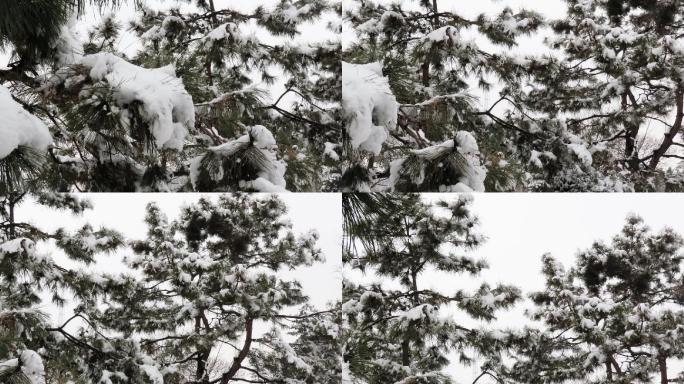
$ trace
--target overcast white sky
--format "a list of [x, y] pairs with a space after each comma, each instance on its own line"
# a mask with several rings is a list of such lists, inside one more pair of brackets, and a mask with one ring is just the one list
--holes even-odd
[[[684, 204], [684, 194], [573, 194], [551, 193], [547, 194], [489, 193], [474, 195], [472, 211], [480, 220], [480, 233], [488, 237], [487, 242], [469, 255], [487, 260], [491, 267], [475, 279], [469, 277], [433, 272], [426, 273], [417, 280], [421, 289], [434, 289], [448, 294], [457, 289], [473, 289], [482, 282], [511, 284], [519, 287], [524, 294], [543, 289], [544, 283], [541, 273], [541, 256], [548, 251], [566, 266], [571, 266], [578, 250], [586, 249], [596, 240], [610, 241], [620, 230], [628, 213], [635, 213], [643, 217], [646, 223], [656, 232], [667, 226], [684, 235], [684, 218], [681, 214], [681, 208]], [[524, 315], [524, 310], [531, 307], [529, 302], [522, 302], [510, 311], [500, 312], [502, 316], [494, 323], [487, 325], [470, 320], [459, 311], [452, 308], [443, 311], [444, 316], [453, 316], [466, 326], [516, 328], [528, 321]], [[476, 369], [463, 367], [454, 363], [447, 371], [460, 383], [471, 383], [476, 376]], [[363, 276], [356, 272], [350, 273], [346, 269], [345, 274], [357, 281], [378, 281], [377, 277], [369, 275]], [[450, 194], [424, 194], [423, 198], [428, 201], [456, 198]], [[684, 369], [682, 364], [670, 366], [673, 373]]]

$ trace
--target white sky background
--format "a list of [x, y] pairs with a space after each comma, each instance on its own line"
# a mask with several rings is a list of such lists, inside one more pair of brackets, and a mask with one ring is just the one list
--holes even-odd
[[[318, 263], [311, 267], [298, 268], [292, 271], [286, 270], [279, 271], [279, 277], [288, 280], [296, 279], [302, 283], [304, 293], [310, 297], [310, 304], [323, 310], [327, 303], [341, 299], [341, 238], [342, 234], [341, 215], [341, 194], [315, 194], [301, 193], [278, 195], [288, 207], [287, 217], [291, 220], [295, 234], [303, 234], [313, 229], [319, 232], [320, 238], [318, 243], [326, 259], [324, 263]], [[150, 202], [156, 202], [172, 221], [178, 214], [183, 204], [197, 201], [200, 197], [207, 196], [215, 200], [219, 194], [136, 194], [112, 193], [110, 194], [80, 194], [92, 201], [94, 208], [81, 216], [74, 216], [63, 211], [57, 211], [31, 204], [24, 204], [17, 208], [16, 216], [18, 221], [30, 222], [47, 231], [53, 231], [61, 226], [73, 231], [89, 222], [96, 229], [103, 226], [120, 231], [127, 240], [144, 239], [148, 228], [144, 222], [145, 206]], [[134, 255], [130, 249], [124, 248], [116, 253], [99, 259], [95, 265], [86, 269], [116, 274], [128, 270], [121, 260], [124, 256]], [[50, 303], [48, 296], [41, 309], [49, 313], [56, 324], [60, 324], [71, 316], [71, 306], [60, 309]], [[84, 266], [72, 262], [51, 243], [40, 242], [37, 248], [37, 252], [48, 253], [58, 261], [68, 266]], [[262, 324], [256, 333], [269, 329]]]
[[[514, 193], [490, 194], [475, 194], [471, 210], [480, 220], [479, 232], [487, 237], [485, 244], [467, 255], [486, 260], [491, 267], [475, 279], [465, 275], [454, 275], [431, 271], [419, 276], [418, 283], [420, 289], [432, 289], [448, 294], [458, 289], [472, 290], [485, 281], [493, 286], [499, 283], [514, 285], [520, 288], [524, 295], [544, 288], [544, 281], [541, 272], [541, 256], [548, 251], [567, 268], [573, 263], [577, 251], [589, 248], [594, 241], [601, 240], [609, 243], [614, 235], [620, 231], [628, 214], [633, 213], [640, 215], [655, 233], [667, 226], [684, 235], [684, 218], [680, 213], [684, 198], [683, 194], [522, 194]], [[452, 308], [443, 311], [443, 316], [453, 316], [464, 326], [479, 327], [518, 328], [531, 322], [524, 316], [524, 309], [533, 307], [530, 301], [525, 300], [509, 311], [498, 311], [498, 321], [489, 324], [473, 321], [459, 311]], [[479, 372], [476, 368], [464, 367], [454, 363], [446, 371], [460, 383], [471, 383]], [[356, 281], [370, 282], [380, 280], [375, 276], [346, 271], [345, 275]], [[428, 201], [457, 198], [455, 194], [424, 194], [423, 198]], [[670, 364], [670, 373], [674, 374], [684, 369], [684, 364]], [[458, 357], [454, 354], [449, 357], [455, 362]]]

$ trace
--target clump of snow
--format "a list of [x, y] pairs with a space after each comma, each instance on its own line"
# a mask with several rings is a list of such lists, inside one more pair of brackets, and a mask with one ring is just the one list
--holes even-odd
[[594, 361], [601, 363], [605, 361], [606, 357], [604, 353], [599, 349], [595, 347], [591, 347], [591, 348], [587, 355], [584, 364], [585, 368], [586, 367], [590, 366]]
[[52, 143], [52, 138], [46, 125], [39, 119], [27, 111], [18, 103], [13, 99], [11, 94], [8, 89], [0, 84], [0, 160], [7, 156], [19, 146], [27, 146], [35, 149], [39, 151], [46, 151], [48, 146]]
[[31, 384], [45, 384], [45, 377], [44, 366], [41, 357], [35, 351], [29, 350], [23, 350], [19, 357], [19, 364], [20, 364], [22, 373], [26, 376]]
[[350, 313], [354, 313], [359, 311], [363, 308], [361, 304], [356, 300], [351, 299], [343, 303], [341, 308], [342, 312], [346, 314]]
[[455, 42], [458, 38], [458, 31], [455, 27], [451, 26], [444, 26], [433, 31], [429, 33], [423, 37], [423, 41], [440, 42], [450, 42], [448, 41]]
[[249, 128], [249, 135], [252, 139], [252, 143], [255, 147], [263, 149], [267, 149], [272, 147], [276, 145], [276, 141], [270, 130], [261, 125], [257, 125]]
[[17, 238], [0, 244], [0, 262], [5, 254], [11, 254], [20, 252], [24, 252], [28, 255], [31, 256], [35, 254], [35, 243], [33, 240], [26, 238]]
[[359, 25], [355, 29], [357, 33], [378, 33], [382, 31], [390, 26], [392, 22], [401, 24], [405, 24], [405, 19], [400, 13], [393, 11], [385, 11], [381, 16], [379, 20], [374, 18], [371, 18]]
[[155, 366], [147, 364], [142, 364], [144, 365], [140, 365], [140, 369], [144, 371], [150, 380], [151, 384], [164, 384], [164, 381], [163, 376], [161, 373]]
[[117, 378], [116, 383], [121, 382], [118, 380], [120, 380], [124, 382], [128, 381], [128, 377], [122, 372], [112, 372], [107, 370], [103, 370], [102, 373], [101, 377], [97, 383], [98, 384], [114, 384], [114, 382], [110, 379], [113, 378]]
[[74, 17], [65, 25], [61, 29], [60, 35], [55, 43], [57, 64], [61, 66], [70, 65], [76, 63], [83, 55], [82, 43], [81, 43], [75, 30], [76, 23], [77, 19]]
[[378, 25], [378, 20], [373, 18], [371, 18], [359, 25], [354, 29], [358, 33], [375, 33], [379, 32], [380, 29]]
[[151, 28], [141, 35], [141, 38], [145, 40], [156, 41], [163, 39], [167, 34], [171, 25], [176, 24], [174, 25], [184, 26], [185, 24], [183, 20], [179, 17], [170, 15], [166, 16], [161, 25], [156, 25]]
[[530, 156], [529, 163], [534, 165], [539, 168], [543, 168], [543, 162], [541, 161], [541, 157], [543, 156], [552, 161], [557, 159], [555, 155], [551, 152], [547, 151], [543, 152], [535, 151], [537, 150], [533, 150], [530, 152]]
[[380, 153], [382, 145], [388, 136], [388, 131], [395, 129], [397, 123], [398, 103], [390, 88], [388, 79], [382, 75], [382, 64], [378, 62], [361, 65], [342, 62], [342, 105], [345, 117], [348, 121], [347, 130], [353, 148], [365, 150], [376, 154]]
[[[106, 83], [114, 92], [114, 96], [119, 107], [124, 107], [135, 101], [142, 103], [141, 114], [143, 118], [150, 126], [150, 132], [154, 135], [156, 147], [182, 150], [188, 130], [193, 129], [195, 121], [195, 112], [192, 98], [185, 89], [181, 80], [175, 76], [175, 69], [171, 66], [151, 69], [140, 67], [110, 53], [101, 52], [96, 54], [86, 55], [76, 63], [89, 69], [89, 76], [93, 81]], [[124, 117], [127, 111], [122, 111]]]
[[[459, 178], [459, 183], [449, 186], [444, 185], [440, 187], [440, 192], [483, 192], [485, 189], [484, 181], [486, 177], [487, 171], [486, 167], [481, 164], [479, 148], [475, 139], [470, 132], [464, 131], [457, 131], [455, 135], [455, 139], [448, 140], [440, 144], [412, 151], [412, 153], [420, 159], [431, 161], [443, 156], [447, 153], [456, 150], [462, 157], [465, 162], [463, 174]], [[404, 159], [400, 159], [392, 162], [390, 169], [389, 185], [393, 188], [399, 180], [401, 176], [401, 171]], [[418, 180], [413, 180], [414, 183], [418, 184], [422, 183], [422, 177]], [[456, 141], [456, 149], [454, 147]], [[422, 174], [424, 174], [424, 168]]]
[[283, 355], [288, 362], [294, 364], [298, 368], [307, 372], [312, 372], [312, 367], [301, 358], [297, 354], [294, 350], [290, 345], [290, 344], [283, 340], [279, 332], [277, 332], [275, 341], [274, 339], [274, 344], [277, 348]]
[[277, 185], [268, 180], [263, 177], [258, 177], [257, 179], [250, 181], [240, 181], [239, 186], [242, 189], [248, 190], [249, 189], [255, 190], [261, 192], [270, 193], [281, 192], [285, 192], [287, 191], [285, 187], [281, 185]]
[[233, 23], [224, 23], [210, 31], [207, 35], [202, 38], [202, 41], [217, 41], [230, 38], [232, 37], [235, 40], [242, 40], [239, 30], [237, 25]]
[[436, 307], [432, 305], [428, 304], [422, 304], [417, 306], [406, 311], [401, 311], [397, 313], [397, 320], [404, 325], [408, 325], [408, 322], [423, 319], [425, 319], [429, 321], [433, 321], [437, 320], [438, 311]]
[[286, 23], [296, 23], [300, 20], [303, 15], [305, 15], [311, 11], [311, 5], [307, 4], [303, 6], [298, 8], [291, 4], [288, 4], [282, 8], [281, 14]]
[[348, 362], [343, 361], [341, 362], [342, 366], [342, 384], [352, 384], [355, 382], [353, 381], [352, 377]]
[[335, 149], [337, 146], [338, 148], [338, 144], [327, 142], [325, 142], [324, 145], [325, 146], [324, 151], [324, 155], [332, 159], [333, 160], [337, 161], [339, 160], [339, 156]]
[[[246, 134], [236, 139], [217, 146], [208, 148], [209, 151], [227, 158], [231, 157], [240, 151], [245, 149], [251, 145], [258, 149], [262, 154], [265, 160], [263, 163], [259, 164], [260, 171], [256, 180], [245, 180], [241, 181], [239, 187], [245, 189], [253, 189], [262, 192], [286, 192], [286, 182], [284, 177], [286, 169], [286, 165], [283, 161], [278, 159], [274, 149], [277, 144], [271, 132], [264, 126], [257, 125], [249, 127]], [[205, 155], [194, 158], [190, 162], [190, 179], [194, 189], [196, 187], [202, 161]], [[218, 171], [210, 176], [213, 180], [218, 181], [222, 179], [224, 175], [222, 167], [219, 167]]]
[[585, 166], [591, 166], [593, 161], [592, 153], [586, 148], [586, 146], [580, 143], [571, 143], [566, 145], [577, 157]]
[[485, 307], [489, 309], [495, 309], [497, 305], [503, 302], [506, 298], [505, 294], [502, 293], [495, 296], [490, 292], [489, 292], [480, 297], [481, 304]]

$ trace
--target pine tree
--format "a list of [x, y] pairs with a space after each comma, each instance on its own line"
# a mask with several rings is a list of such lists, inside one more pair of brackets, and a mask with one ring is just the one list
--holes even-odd
[[667, 363], [684, 357], [684, 330], [681, 325], [684, 320], [682, 289], [681, 250], [684, 243], [681, 236], [670, 229], [653, 234], [638, 216], [629, 216], [621, 232], [608, 244], [597, 242], [588, 249], [579, 253], [573, 267], [568, 271], [548, 254], [543, 259], [546, 289], [530, 295], [537, 306], [531, 313], [532, 319], [544, 322], [545, 330], [530, 330], [528, 345], [518, 354], [511, 375], [520, 383], [562, 383], [578, 380], [589, 383], [623, 383], [648, 382], [669, 383], [678, 380], [668, 376]]
[[[326, 148], [340, 144], [340, 128], [336, 126], [339, 100], [338, 82], [339, 62], [339, 42], [322, 42], [308, 45], [292, 43], [292, 39], [302, 35], [297, 28], [303, 23], [316, 22], [325, 14], [339, 11], [340, 5], [333, 6], [325, 0], [293, 1], [282, 1], [271, 10], [259, 5], [250, 14], [231, 9], [216, 9], [212, 1], [197, 1], [198, 13], [183, 14], [177, 8], [166, 12], [145, 11], [144, 16], [133, 25], [145, 47], [137, 59], [157, 66], [172, 63], [176, 66], [197, 106], [198, 151], [192, 151], [190, 176], [193, 188], [201, 190], [212, 189], [234, 190], [242, 188], [266, 191], [287, 185], [294, 190], [310, 190], [331, 189], [323, 177], [334, 171], [334, 149], [331, 156], [326, 155]], [[273, 85], [279, 76], [285, 78], [285, 91], [270, 103], [265, 89], [258, 86], [255, 77], [267, 85]], [[245, 25], [250, 21], [273, 36], [275, 42], [265, 41], [243, 31]], [[282, 100], [295, 95], [298, 101], [291, 108]], [[267, 141], [260, 140], [257, 128], [270, 133]], [[337, 32], [337, 26], [331, 25], [330, 29]], [[263, 150], [274, 149], [271, 154]], [[325, 165], [321, 174], [320, 164]], [[288, 43], [281, 43], [283, 37]]]
[[[77, 215], [92, 207], [89, 202], [70, 195], [14, 193], [0, 194], [0, 295], [0, 377], [3, 383], [45, 383], [48, 377], [63, 380], [75, 380], [89, 368], [84, 363], [92, 356], [100, 352], [97, 347], [67, 327], [72, 320], [83, 317], [79, 310], [65, 323], [56, 325], [40, 308], [48, 303], [43, 298], [49, 297], [53, 305], [62, 306], [72, 297], [78, 307], [94, 305], [100, 287], [97, 278], [81, 269], [65, 267], [56, 262], [51, 256], [37, 251], [36, 243], [51, 241], [73, 262], [81, 266], [91, 264], [102, 255], [110, 252], [123, 245], [123, 237], [118, 233], [106, 228], [96, 229], [86, 223], [77, 231], [72, 233], [64, 229], [48, 232], [21, 220], [16, 211], [22, 204], [35, 204], [72, 213]], [[78, 332], [86, 332], [85, 327]]]
[[[291, 269], [320, 261], [322, 256], [316, 245], [317, 236], [315, 231], [296, 238], [286, 217], [286, 206], [275, 196], [263, 198], [241, 195], [221, 195], [216, 202], [204, 198], [184, 208], [178, 218], [170, 221], [156, 205], [150, 204], [147, 209], [147, 238], [131, 243], [135, 255], [127, 261], [140, 277], [113, 281], [107, 296], [108, 307], [89, 309], [89, 317], [110, 333], [122, 334], [122, 341], [129, 340], [130, 363], [143, 363], [150, 379], [163, 377], [163, 382], [222, 383], [267, 377], [274, 382], [283, 382], [291, 377], [282, 377], [292, 370], [306, 382], [322, 368], [311, 366], [320, 362], [299, 357], [297, 353], [311, 354], [305, 349], [290, 345], [281, 331], [288, 318], [288, 309], [307, 303], [307, 298], [298, 281], [281, 279], [276, 272], [284, 268]], [[272, 351], [267, 363], [272, 367], [276, 358], [288, 363], [266, 372], [252, 368], [250, 362], [266, 361], [260, 358], [268, 350]], [[257, 334], [258, 324], [271, 324], [274, 330], [261, 335]], [[130, 377], [120, 359], [110, 363], [118, 365], [120, 371]], [[112, 375], [112, 383], [126, 382]], [[226, 349], [230, 350], [231, 360], [225, 357]], [[294, 332], [301, 338], [307, 335]]]
[[[541, 17], [534, 12], [522, 10], [516, 13], [506, 7], [496, 18], [483, 15], [471, 20], [452, 12], [439, 10], [436, 1], [411, 2], [406, 5], [373, 1], [353, 1], [343, 18], [357, 32], [357, 41], [343, 53], [343, 59], [349, 62], [343, 69], [343, 106], [347, 125], [344, 162], [343, 189], [358, 190], [389, 188], [401, 191], [454, 191], [485, 190], [508, 190], [522, 187], [527, 160], [520, 162], [521, 154], [530, 154], [529, 146], [546, 139], [539, 136], [529, 120], [520, 118], [525, 112], [502, 91], [500, 99], [483, 110], [477, 107], [475, 93], [478, 87], [487, 90], [513, 84], [525, 73], [515, 70], [517, 59], [504, 53], [486, 52], [460, 36], [463, 30], [473, 27], [490, 43], [509, 48], [514, 47], [518, 36], [534, 32], [542, 23]], [[493, 109], [500, 103], [508, 103], [513, 107], [502, 115]]]
[[[250, 358], [250, 364], [258, 374], [259, 378], [266, 381], [273, 381], [273, 378], [283, 378], [300, 383], [312, 384], [316, 383], [327, 384], [339, 384], [341, 380], [341, 372], [339, 338], [340, 311], [339, 304], [327, 310], [319, 311], [309, 305], [305, 305], [299, 313], [288, 317], [293, 323], [288, 333], [296, 339], [290, 345], [293, 353], [283, 355], [280, 351], [256, 351]], [[275, 337], [277, 331], [273, 331], [268, 337]]]
[[[130, 57], [116, 50], [121, 27], [111, 15], [103, 17], [101, 23], [89, 32], [87, 41], [79, 40], [68, 21], [72, 12], [85, 6], [84, 2], [51, 2], [65, 5], [48, 24], [50, 38], [42, 39], [41, 45], [32, 43], [36, 31], [27, 31], [25, 23], [49, 16], [28, 14], [0, 28], [1, 41], [19, 54], [23, 38], [31, 40], [29, 46], [40, 51], [41, 60], [23, 60], [22, 65], [0, 73], [0, 83], [8, 82], [14, 100], [49, 127], [53, 140], [37, 149], [44, 154], [49, 143], [49, 163], [31, 165], [31, 169], [45, 168], [42, 177], [52, 190], [109, 191], [164, 191], [203, 190], [232, 191], [331, 190], [338, 176], [336, 148], [340, 146], [339, 107], [339, 40], [296, 45], [286, 40], [301, 34], [299, 27], [306, 23], [322, 23], [323, 16], [341, 12], [340, 5], [331, 5], [326, 0], [306, 1], [282, 1], [271, 10], [259, 5], [250, 13], [214, 7], [213, 1], [197, 0], [188, 12], [177, 9], [161, 12], [139, 7], [130, 28], [138, 37], [144, 49]], [[278, 79], [286, 84], [283, 95], [268, 95], [268, 89], [257, 86], [257, 75], [266, 86], [273, 86]], [[272, 36], [263, 40], [245, 31], [252, 22]], [[14, 133], [18, 128], [3, 128], [0, 134]], [[339, 26], [331, 22], [328, 28], [339, 32]]]
[[343, 337], [345, 370], [353, 382], [384, 383], [452, 383], [452, 379], [440, 371], [450, 363], [446, 355], [456, 351], [462, 364], [473, 364], [476, 352], [485, 362], [480, 366], [483, 375], [498, 376], [497, 367], [501, 352], [514, 337], [502, 331], [467, 328], [454, 319], [439, 317], [439, 309], [452, 305], [462, 310], [472, 318], [487, 321], [494, 319], [494, 311], [511, 306], [520, 296], [519, 290], [513, 287], [501, 285], [493, 287], [483, 283], [475, 293], [461, 290], [448, 294], [424, 288], [419, 282], [426, 271], [438, 271], [454, 274], [466, 273], [474, 276], [487, 267], [486, 263], [459, 254], [480, 245], [484, 238], [476, 232], [477, 219], [470, 213], [469, 198], [460, 197], [450, 202], [441, 202], [433, 206], [420, 201], [419, 195], [397, 195], [399, 209], [392, 212], [386, 220], [395, 224], [386, 227], [381, 219], [377, 223], [379, 232], [386, 238], [375, 250], [345, 257], [347, 267], [360, 269], [397, 284], [401, 288], [389, 289], [387, 284], [377, 283], [365, 285], [345, 279], [343, 286]]
[[39, 100], [37, 92], [41, 85], [40, 73], [44, 65], [51, 65], [59, 61], [59, 57], [64, 54], [64, 38], [69, 36], [67, 25], [72, 15], [81, 14], [87, 5], [102, 9], [120, 5], [118, 0], [50, 0], [46, 1], [3, 1], [0, 5], [5, 10], [0, 17], [0, 50], [12, 53], [11, 60], [6, 69], [0, 70], [0, 134], [3, 142], [0, 146], [0, 189], [8, 190], [25, 188], [27, 182], [35, 182], [43, 173], [46, 163], [48, 146], [52, 144], [52, 138], [47, 126], [48, 121], [57, 122], [56, 117], [49, 106]]
[[[681, 21], [684, 10], [677, 1], [585, 1], [567, 0], [567, 17], [550, 23], [556, 34], [547, 41], [553, 53], [561, 51], [563, 56], [553, 55], [529, 60], [524, 67], [533, 75], [531, 81], [511, 90], [512, 97], [531, 111], [547, 118], [560, 120], [576, 138], [575, 142], [591, 150], [584, 157], [597, 174], [592, 182], [589, 172], [579, 175], [583, 181], [599, 185], [595, 187], [577, 185], [576, 175], [555, 172], [545, 179], [545, 189], [557, 188], [559, 182], [567, 188], [659, 190], [680, 190], [681, 170], [662, 160], [678, 157], [676, 137], [681, 130], [683, 101], [679, 72], [682, 52], [677, 39], [681, 32]], [[555, 157], [540, 160], [550, 165], [559, 162]]]

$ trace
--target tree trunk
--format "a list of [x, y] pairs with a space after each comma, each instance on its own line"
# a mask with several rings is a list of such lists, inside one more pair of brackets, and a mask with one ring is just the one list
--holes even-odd
[[[209, 85], [213, 87], [213, 75], [211, 59], [211, 53], [207, 55], [205, 66], [205, 70]], [[218, 21], [215, 12], [216, 12], [213, 0], [209, 0], [209, 11], [211, 14], [211, 22], [210, 24], [212, 28], [218, 27]], [[213, 52], [213, 47], [212, 50]]]
[[253, 326], [253, 319], [247, 318], [245, 321], [245, 340], [242, 348], [239, 352], [237, 356], [233, 359], [233, 363], [228, 371], [222, 375], [220, 383], [225, 384], [229, 383], [242, 366], [242, 363], [246, 358], [249, 353], [251, 347]]
[[[402, 342], [402, 366], [410, 366], [410, 339], [408, 334], [406, 334], [404, 339]], [[418, 305], [419, 298], [418, 294], [417, 285], [417, 271], [412, 269], [410, 272], [412, 287], [411, 301], [414, 306]], [[408, 329], [412, 329], [413, 325], [413, 320], [409, 325]]]
[[425, 61], [421, 66], [421, 79], [423, 86], [424, 86], [428, 87], [430, 78], [429, 73], [430, 62], [429, 61], [429, 56], [428, 58], [427, 56]]
[[[638, 152], [636, 148], [636, 139], [639, 129], [639, 124], [631, 123], [625, 123], [625, 159], [629, 170], [636, 171], [639, 167], [639, 163]], [[636, 107], [636, 100], [628, 88], [622, 95], [622, 110], [627, 112], [628, 106], [628, 100], [631, 100], [633, 108]]]
[[608, 381], [612, 381], [613, 379], [611, 363], [609, 359], [605, 364], [606, 366], [606, 377]]
[[[421, 66], [421, 76], [422, 84], [427, 87], [429, 86], [430, 74], [429, 75], [430, 61], [435, 53], [435, 45], [433, 44], [430, 49], [425, 60]], [[433, 30], [439, 29], [439, 16], [436, 14], [438, 13], [437, 0], [433, 0], [432, 7], [433, 17], [431, 21]]]
[[434, 15], [433, 20], [433, 28], [435, 29], [439, 28], [439, 18], [438, 13], [437, 0], [433, 0], [433, 11]]
[[[196, 382], [207, 382], [208, 378], [206, 374], [206, 368], [207, 360], [205, 356], [206, 355], [204, 351], [199, 351], [196, 360]], [[201, 316], [198, 315], [195, 319], [195, 331], [198, 336], [201, 332]]]
[[667, 356], [662, 353], [661, 352], [658, 356], [658, 362], [660, 374], [660, 384], [668, 384], [667, 363]]
[[621, 376], [622, 376], [623, 373], [619, 365], [613, 356], [610, 356], [610, 360], [608, 361], [612, 362], [613, 366], [618, 377]]
[[684, 116], [684, 93], [682, 90], [678, 89], [675, 96], [676, 108], [676, 113], [675, 120], [669, 131], [666, 134], [661, 144], [653, 153], [649, 164], [649, 168], [654, 169], [656, 168], [663, 155], [665, 154], [672, 144], [675, 137], [681, 129], [682, 124], [682, 120]]
[[9, 197], [9, 202], [8, 206], [9, 210], [9, 239], [14, 239], [16, 235], [15, 230], [15, 215], [14, 217], [15, 202], [12, 198], [11, 194]]
[[402, 365], [405, 366], [409, 366], [410, 364], [410, 346], [408, 338], [405, 338], [402, 343], [401, 348], [402, 346]]

